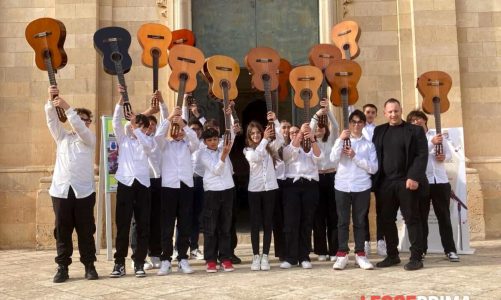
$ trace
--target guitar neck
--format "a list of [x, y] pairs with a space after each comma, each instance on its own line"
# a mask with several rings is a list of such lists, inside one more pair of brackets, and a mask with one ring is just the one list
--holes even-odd
[[181, 107], [183, 106], [186, 83], [187, 77], [182, 75], [186, 75], [185, 74], [181, 74], [180, 76], [180, 80], [177, 98], [176, 105], [177, 107]]
[[341, 91], [342, 108], [343, 114], [343, 126], [345, 130], [348, 129], [349, 129], [349, 122], [348, 99], [348, 89], [346, 88], [342, 88]]
[[309, 123], [310, 119], [310, 98], [303, 98], [302, 100], [304, 101], [303, 116], [303, 123]]
[[264, 94], [267, 108], [267, 112], [269, 111], [273, 111], [272, 101], [271, 94], [271, 78], [268, 80], [263, 80], [264, 86]]
[[159, 58], [157, 53], [155, 52], [152, 53], [153, 63], [153, 93], [157, 91], [158, 89], [158, 76], [159, 62]]
[[50, 85], [57, 85], [57, 83], [55, 77], [55, 70], [54, 70], [52, 65], [52, 61], [49, 50], [46, 50], [46, 52], [44, 58], [45, 67], [46, 67], [48, 74]]
[[228, 132], [230, 129], [231, 123], [231, 119], [229, 115], [227, 113], [226, 115], [226, 110], [228, 107], [229, 106], [228, 85], [223, 83], [221, 86], [223, 90], [223, 99], [224, 111], [225, 129]]
[[[124, 87], [124, 91], [122, 94], [124, 102], [124, 104], [128, 104], [129, 102], [128, 94], [125, 81], [124, 72], [122, 67], [121, 60], [113, 60], [115, 67], [115, 69], [120, 85]], [[113, 52], [120, 53], [119, 49], [118, 48], [117, 41], [112, 41], [110, 44]]]
[[327, 82], [325, 74], [325, 70], [324, 69], [323, 76], [324, 74], [323, 78], [320, 91], [320, 98], [322, 99], [326, 99], [327, 97]]
[[440, 106], [440, 98], [436, 97], [435, 96], [433, 100], [434, 110], [434, 114], [436, 130], [436, 134], [441, 134], [441, 125]]
[[279, 92], [277, 88], [276, 90], [275, 90], [271, 92], [272, 96], [272, 111], [276, 113], [278, 116], [278, 96]]

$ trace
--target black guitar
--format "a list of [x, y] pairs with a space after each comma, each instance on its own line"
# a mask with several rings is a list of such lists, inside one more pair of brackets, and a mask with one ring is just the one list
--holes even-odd
[[126, 29], [119, 27], [105, 27], [95, 32], [93, 40], [94, 40], [94, 46], [96, 50], [103, 58], [103, 67], [105, 72], [111, 75], [117, 75], [120, 85], [124, 86], [124, 91], [122, 94], [124, 101], [123, 105], [125, 118], [129, 120], [128, 115], [133, 112], [129, 101], [124, 74], [130, 71], [132, 64], [132, 60], [128, 53], [128, 49], [131, 43], [131, 35]]

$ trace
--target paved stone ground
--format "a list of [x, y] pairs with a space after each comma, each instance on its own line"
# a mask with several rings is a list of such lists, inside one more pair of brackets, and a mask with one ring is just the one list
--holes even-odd
[[[56, 251], [4, 250], [0, 252], [0, 299], [175, 299], [337, 299], [359, 299], [363, 296], [381, 295], [452, 295], [469, 296], [469, 299], [501, 299], [501, 240], [492, 240], [471, 243], [477, 252], [473, 255], [462, 255], [460, 263], [450, 263], [441, 255], [436, 254], [427, 256], [424, 269], [412, 273], [402, 269], [408, 254], [402, 254], [403, 261], [401, 266], [367, 271], [356, 268], [352, 259], [345, 271], [333, 271], [331, 262], [318, 262], [313, 255], [313, 269], [307, 270], [296, 268], [289, 270], [279, 270], [277, 260], [272, 260], [272, 271], [250, 271], [251, 250], [249, 245], [242, 245], [237, 248], [237, 253], [243, 260], [243, 264], [236, 266], [235, 272], [227, 273], [206, 274], [203, 261], [191, 261], [196, 273], [189, 275], [181, 274], [176, 272], [164, 277], [155, 276], [155, 271], [148, 271], [147, 278], [135, 278], [131, 273], [120, 279], [112, 279], [107, 276], [112, 269], [114, 263], [107, 261], [104, 254], [99, 255], [96, 267], [102, 279], [95, 281], [83, 280], [83, 267], [78, 261], [78, 251], [70, 270], [70, 280], [62, 284], [55, 284], [51, 282], [56, 269], [53, 260]], [[370, 260], [374, 263], [382, 259], [373, 254]], [[130, 271], [130, 260], [127, 260], [127, 271]], [[172, 270], [177, 271], [177, 265]]]

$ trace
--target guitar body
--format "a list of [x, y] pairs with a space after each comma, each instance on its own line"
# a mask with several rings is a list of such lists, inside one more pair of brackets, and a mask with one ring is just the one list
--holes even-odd
[[[111, 75], [118, 75], [116, 68], [115, 61], [118, 61], [121, 65], [124, 74], [130, 71], [132, 64], [132, 60], [128, 52], [131, 42], [131, 35], [126, 29], [119, 27], [104, 27], [95, 32], [94, 37], [94, 46], [96, 50], [103, 58], [103, 67], [105, 72]], [[112, 44], [115, 44], [116, 41], [117, 48], [113, 50]]]
[[422, 105], [423, 111], [429, 114], [434, 114], [435, 110], [434, 101], [439, 101], [439, 113], [443, 113], [447, 111], [450, 107], [450, 103], [447, 96], [452, 86], [452, 80], [450, 76], [446, 73], [441, 71], [430, 71], [425, 73], [418, 77], [417, 82], [417, 86], [419, 93], [423, 96], [423, 101]]
[[179, 88], [182, 80], [185, 80], [185, 88], [182, 94], [191, 92], [197, 87], [197, 81], [196, 74], [200, 71], [204, 63], [205, 57], [201, 50], [192, 46], [180, 44], [172, 47], [169, 53], [168, 61], [172, 71], [168, 83], [170, 88], [179, 93]]
[[340, 60], [329, 65], [325, 72], [327, 80], [332, 89], [331, 97], [330, 99], [332, 104], [339, 107], [343, 107], [341, 95], [344, 90], [348, 93], [348, 105], [352, 105], [358, 101], [358, 94], [357, 85], [362, 73], [360, 65], [354, 61]]
[[234, 100], [238, 95], [237, 85], [236, 82], [240, 72], [240, 67], [236, 60], [230, 57], [221, 55], [214, 55], [207, 59], [203, 67], [203, 73], [209, 82], [210, 83], [209, 92], [215, 98], [223, 100], [224, 96], [222, 85], [226, 84], [228, 91], [228, 100]]
[[279, 84], [277, 75], [278, 73], [280, 62], [280, 57], [278, 53], [273, 49], [268, 47], [258, 47], [256, 48], [252, 48], [246, 56], [244, 60], [252, 74], [252, 86], [257, 89], [261, 91], [265, 91], [264, 82], [269, 80], [270, 84], [270, 89], [273, 90], [277, 89]]
[[282, 102], [286, 101], [287, 98], [289, 94], [289, 75], [292, 69], [292, 67], [290, 63], [285, 59], [281, 58], [280, 60], [279, 69], [278, 79], [279, 83], [278, 88], [278, 99]]
[[173, 46], [184, 44], [184, 45], [195, 46], [195, 38], [194, 34], [191, 30], [185, 29], [178, 29], [180, 30], [176, 30], [172, 31], [172, 39], [170, 44], [168, 48], [170, 50]]
[[[319, 102], [318, 91], [322, 83], [323, 77], [322, 71], [318, 68], [314, 66], [308, 66], [307, 65], [303, 66], [296, 67], [290, 72], [289, 79], [290, 83], [294, 90], [294, 103], [297, 107], [302, 108], [306, 107], [305, 103], [305, 99], [309, 99], [308, 100], [307, 108], [316, 106]], [[310, 120], [305, 120], [303, 121], [307, 122]]]
[[308, 56], [310, 64], [319, 68], [324, 71], [330, 63], [336, 60], [342, 59], [342, 54], [340, 50], [335, 46], [331, 44], [318, 44], [311, 48]]
[[153, 58], [156, 54], [158, 58], [158, 67], [160, 68], [166, 66], [168, 61], [168, 57], [167, 50], [171, 43], [172, 38], [172, 34], [169, 28], [161, 24], [152, 23], [142, 24], [137, 33], [137, 37], [140, 44], [143, 50], [141, 58], [142, 64], [153, 69], [154, 65]]
[[342, 59], [350, 60], [355, 58], [359, 55], [360, 51], [357, 42], [360, 36], [360, 32], [358, 24], [356, 22], [347, 20], [339, 23], [334, 26], [331, 31], [331, 37], [334, 44], [338, 47], [342, 54]]
[[67, 56], [63, 48], [66, 36], [66, 30], [64, 24], [57, 20], [50, 18], [39, 18], [29, 23], [25, 31], [25, 37], [30, 46], [34, 49], [36, 66], [42, 70], [47, 71], [44, 60], [47, 49], [50, 53], [52, 64], [52, 68], [55, 70], [63, 68], [67, 62]]

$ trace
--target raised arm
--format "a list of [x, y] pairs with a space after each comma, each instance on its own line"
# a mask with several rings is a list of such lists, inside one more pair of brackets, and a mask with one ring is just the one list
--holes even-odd
[[200, 142], [197, 136], [197, 135], [189, 126], [185, 125], [183, 128], [183, 129], [185, 133], [185, 139], [187, 140], [190, 152], [192, 153], [199, 149], [199, 144]]
[[54, 105], [52, 101], [52, 95], [58, 95], [59, 93], [57, 86], [50, 86], [48, 89], [49, 99], [44, 108], [45, 109], [47, 125], [50, 132], [53, 138], [56, 142], [63, 138], [65, 134], [65, 130], [61, 125], [58, 119], [56, 110]]

